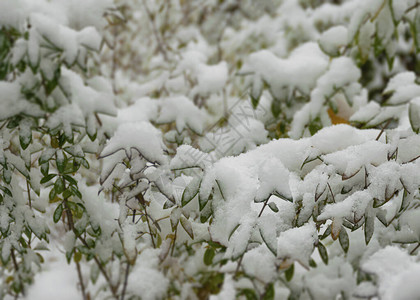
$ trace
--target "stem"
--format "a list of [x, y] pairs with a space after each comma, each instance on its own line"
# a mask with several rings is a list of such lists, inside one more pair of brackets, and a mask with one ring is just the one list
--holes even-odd
[[389, 119], [383, 127], [380, 132], [376, 139], [377, 142], [381, 136], [386, 128], [388, 127], [392, 120], [393, 119]]
[[165, 61], [169, 61], [168, 60], [167, 54], [163, 46], [163, 42], [161, 39], [155, 24], [154, 19], [145, 1], [146, 0], [144, 0], [142, 1], [146, 11], [148, 17], [151, 24], [153, 33], [156, 39], [159, 52], [163, 55]]
[[261, 216], [264, 210], [268, 203], [269, 199], [269, 197], [264, 203], [264, 204], [260, 212], [259, 213], [258, 218]]
[[125, 275], [123, 287], [121, 298], [121, 300], [124, 300], [125, 296], [126, 290], [128, 279], [130, 263], [127, 260], [127, 265]]
[[179, 227], [176, 227], [174, 235], [174, 236], [171, 252], [171, 256], [173, 256], [175, 245], [175, 243], [177, 235], [177, 228]]
[[406, 9], [405, 14], [406, 14], [412, 10], [420, 6], [420, 2], [416, 2], [416, 4], [415, 4], [410, 7]]
[[[86, 291], [83, 278], [81, 271], [80, 264], [78, 261], [75, 261], [78, 277], [79, 282], [81, 287], [81, 291], [83, 296], [83, 299], [86, 300], [88, 299], [86, 293]], [[67, 201], [67, 199], [66, 197], [63, 201], [63, 202], [66, 212], [68, 222], [69, 230], [73, 231], [74, 233], [74, 222], [71, 210], [69, 209]]]
[[410, 255], [413, 255], [416, 250], [420, 247], [420, 243], [418, 243], [418, 244], [410, 253]]
[[156, 249], [156, 246], [153, 236], [149, 220], [149, 217], [147, 211], [146, 206], [147, 205], [143, 204], [146, 220], [148, 227], [152, 243], [154, 249], [155, 247]]
[[[117, 292], [116, 294], [116, 289], [112, 283], [110, 278], [106, 272], [106, 271], [101, 263], [96, 256], [93, 256], [93, 258], [99, 269], [102, 274], [107, 282], [115, 299], [118, 299]], [[83, 237], [79, 236], [78, 237], [78, 238], [83, 244], [85, 246], [89, 248], [89, 247], [86, 241]]]
[[239, 259], [235, 272], [235, 276], [237, 276], [238, 273], [241, 265], [242, 261], [244, 255], [242, 255]]
[[31, 199], [30, 190], [29, 183], [30, 182], [26, 181], [27, 189], [28, 199], [28, 203], [31, 210], [32, 208]]
[[[14, 248], [12, 248], [11, 251], [11, 255], [14, 267], [18, 277], [19, 281], [19, 283], [22, 289], [21, 293], [23, 294], [21, 295], [25, 295], [25, 293], [23, 287], [22, 279], [20, 274], [19, 273], [19, 269], [16, 258], [14, 251]], [[15, 295], [15, 299], [18, 299], [19, 292]]]
[[83, 298], [85, 300], [89, 299], [88, 298], [86, 294], [86, 289], [84, 284], [83, 277], [81, 272], [80, 263], [78, 262], [76, 262], [76, 267], [80, 284]]

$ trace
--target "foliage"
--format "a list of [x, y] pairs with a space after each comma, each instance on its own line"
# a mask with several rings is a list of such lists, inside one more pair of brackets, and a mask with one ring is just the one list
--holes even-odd
[[414, 299], [420, 290], [408, 279], [419, 275], [418, 250], [420, 243], [419, 209], [420, 165], [420, 89], [418, 81], [420, 42], [420, 6], [415, 0], [333, 1], [292, 0], [274, 1], [135, 0], [115, 1], [39, 1], [36, 5], [24, 0], [0, 2], [0, 168], [0, 244], [1, 256], [0, 297], [31, 297], [37, 274], [45, 271], [51, 257], [65, 256], [67, 263], [75, 265], [78, 281], [77, 288], [84, 299], [351, 299], [355, 298]]

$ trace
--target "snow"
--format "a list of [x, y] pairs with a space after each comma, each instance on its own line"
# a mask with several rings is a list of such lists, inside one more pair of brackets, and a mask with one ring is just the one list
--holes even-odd
[[277, 257], [284, 259], [290, 259], [295, 260], [299, 262], [304, 265], [308, 265], [310, 256], [311, 256], [314, 246], [318, 240], [317, 232], [314, 224], [309, 223], [299, 228], [293, 228], [281, 233], [278, 239], [278, 248]]
[[349, 177], [359, 171], [362, 167], [370, 164], [377, 165], [386, 161], [389, 148], [389, 146], [378, 141], [369, 141], [363, 144], [349, 147], [343, 150], [328, 154], [322, 156], [322, 159], [325, 163], [334, 165], [338, 172]]
[[191, 100], [183, 96], [179, 96], [163, 99], [160, 104], [161, 108], [158, 118], [157, 117], [156, 122], [161, 123], [168, 123], [175, 122], [177, 131], [181, 132], [188, 127], [190, 129], [197, 133], [201, 133], [204, 128], [205, 113], [196, 106], [195, 106]]
[[166, 291], [168, 287], [169, 283], [168, 279], [160, 272], [155, 269], [158, 263], [158, 251], [156, 250], [147, 249], [142, 252], [137, 259], [139, 261], [131, 271], [127, 287], [128, 293], [140, 297], [145, 300], [152, 300], [162, 298], [166, 295]]
[[[317, 79], [327, 69], [328, 63], [328, 58], [320, 49], [316, 43], [307, 43], [295, 49], [287, 59], [282, 59], [277, 57], [268, 50], [264, 50], [251, 54], [248, 61], [240, 71], [244, 73], [248, 72], [261, 77], [267, 82], [273, 95], [278, 99], [287, 99], [289, 93], [296, 89], [306, 94], [314, 87]], [[309, 64], [311, 68], [306, 68]], [[296, 74], [291, 77], [290, 74]]]
[[39, 273], [35, 278], [34, 284], [29, 289], [24, 299], [30, 300], [47, 299], [58, 299], [69, 300], [78, 299], [81, 297], [81, 293], [77, 287], [78, 279], [75, 267], [74, 265], [68, 265], [61, 253], [55, 253], [51, 260], [47, 269]]
[[225, 85], [227, 81], [228, 77], [228, 70], [226, 62], [221, 62], [216, 65], [211, 65], [199, 64], [196, 71], [197, 73], [197, 81], [198, 79], [197, 91], [199, 94], [204, 95], [221, 91]]
[[363, 265], [363, 269], [368, 272], [375, 274], [377, 276], [379, 285], [378, 291], [381, 298], [385, 300], [392, 299], [401, 299], [406, 300], [415, 298], [420, 291], [420, 288], [415, 279], [420, 273], [420, 265], [413, 260], [415, 259], [396, 247], [388, 246], [372, 255]]
[[363, 191], [358, 191], [351, 195], [341, 202], [336, 203], [327, 205], [323, 211], [318, 217], [319, 220], [322, 220], [334, 218], [343, 218], [345, 217], [349, 219], [361, 219], [364, 214], [367, 207], [371, 202], [374, 198], [365, 190]]
[[106, 157], [111, 155], [120, 150], [124, 150], [128, 158], [133, 156], [133, 150], [135, 150], [150, 162], [157, 162], [162, 164], [166, 162], [166, 160], [163, 155], [163, 147], [161, 137], [161, 132], [151, 125], [150, 123], [143, 121], [144, 122], [126, 123], [120, 125], [114, 135], [107, 144], [101, 153], [101, 157]]
[[330, 55], [335, 56], [339, 55], [340, 47], [346, 46], [347, 42], [347, 34], [348, 36], [347, 28], [343, 26], [335, 26], [323, 32], [319, 40], [319, 42], [321, 49]]

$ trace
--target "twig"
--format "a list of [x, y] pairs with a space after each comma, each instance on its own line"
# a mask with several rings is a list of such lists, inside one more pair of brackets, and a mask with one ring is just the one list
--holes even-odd
[[420, 247], [420, 243], [418, 243], [418, 244], [411, 252], [410, 250], [410, 255], [413, 255], [416, 250]]
[[380, 132], [376, 139], [377, 142], [381, 136], [386, 128], [388, 127], [392, 120], [393, 119], [389, 119], [383, 127]]
[[404, 13], [406, 14], [412, 10], [420, 6], [420, 2], [416, 2], [416, 4], [415, 4], [410, 7], [406, 9]]
[[261, 216], [264, 210], [268, 203], [269, 199], [269, 197], [264, 203], [264, 204], [258, 215], [258, 218]]
[[83, 299], [86, 300], [88, 299], [86, 292], [86, 288], [85, 287], [81, 270], [79, 262], [76, 262], [76, 267], [78, 275], [81, 288]]
[[127, 260], [127, 265], [125, 275], [124, 281], [123, 288], [121, 296], [121, 300], [124, 300], [125, 296], [126, 290], [128, 279], [130, 263]]
[[28, 201], [28, 203], [31, 210], [32, 208], [31, 199], [30, 190], [29, 183], [27, 179], [26, 183], [27, 187]]
[[146, 0], [144, 0], [142, 1], [144, 6], [150, 22], [152, 27], [153, 35], [154, 33], [157, 43], [158, 49], [162, 54], [166, 62], [168, 59], [167, 54], [163, 46], [163, 42], [161, 39], [156, 27], [156, 25], [154, 21], [154, 19], [145, 1]]

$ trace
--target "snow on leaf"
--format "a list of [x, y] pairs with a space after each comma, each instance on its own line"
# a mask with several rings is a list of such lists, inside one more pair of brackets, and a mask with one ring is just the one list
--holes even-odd
[[129, 123], [121, 124], [113, 136], [107, 144], [101, 153], [101, 157], [105, 157], [111, 155], [120, 150], [124, 150], [128, 158], [131, 158], [133, 150], [137, 151], [146, 159], [151, 162], [157, 162], [163, 165], [166, 161], [163, 155], [163, 147], [161, 137], [161, 132], [147, 122], [139, 122], [137, 123]]

